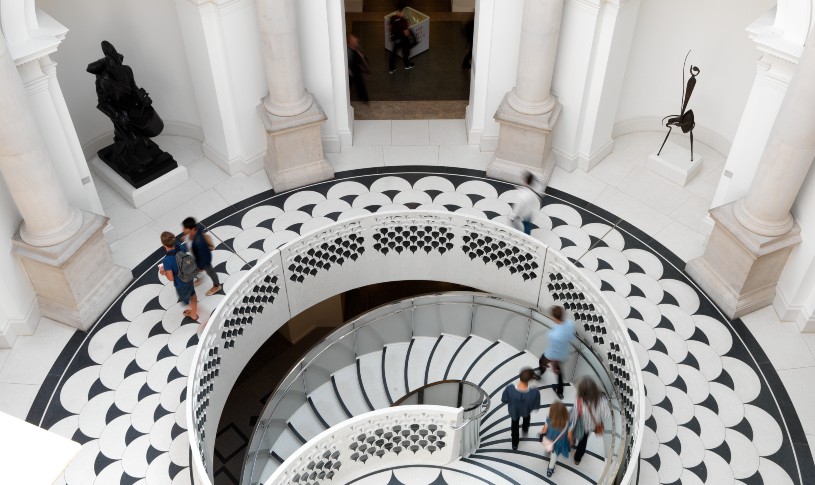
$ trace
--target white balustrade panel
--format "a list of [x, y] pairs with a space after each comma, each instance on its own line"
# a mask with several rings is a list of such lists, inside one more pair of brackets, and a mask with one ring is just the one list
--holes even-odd
[[394, 465], [446, 465], [459, 458], [463, 428], [459, 429], [463, 422], [463, 410], [449, 407], [424, 405], [420, 406], [403, 406], [378, 410], [356, 416], [319, 434], [301, 447], [279, 467], [265, 483], [269, 485], [303, 483], [318, 485], [346, 483], [350, 479], [363, 473]]

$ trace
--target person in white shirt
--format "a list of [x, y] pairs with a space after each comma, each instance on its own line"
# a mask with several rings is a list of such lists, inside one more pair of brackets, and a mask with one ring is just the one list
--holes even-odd
[[533, 174], [527, 171], [522, 176], [523, 185], [518, 188], [518, 194], [517, 201], [513, 207], [513, 211], [510, 218], [515, 221], [520, 221], [523, 225], [523, 232], [528, 235], [531, 235], [532, 225], [531, 220], [533, 216], [540, 208], [541, 196], [533, 187], [537, 185]]
[[604, 429], [604, 420], [611, 416], [607, 397], [602, 392], [596, 382], [588, 376], [584, 376], [576, 383], [577, 397], [571, 411], [570, 425], [568, 433], [569, 441], [576, 444], [576, 451], [574, 457], [575, 466], [579, 464], [585, 452], [589, 434], [594, 433], [598, 436], [602, 436]]

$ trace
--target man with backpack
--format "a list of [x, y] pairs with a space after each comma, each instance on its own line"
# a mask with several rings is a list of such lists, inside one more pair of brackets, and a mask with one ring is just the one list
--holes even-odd
[[197, 271], [195, 259], [192, 254], [186, 252], [181, 246], [177, 244], [175, 235], [166, 231], [161, 234], [161, 242], [166, 254], [159, 268], [159, 272], [174, 284], [180, 301], [189, 306], [184, 312], [185, 316], [197, 321], [198, 317], [197, 310], [197, 297], [194, 290], [194, 277]]
[[214, 269], [212, 265], [212, 251], [215, 245], [206, 232], [206, 228], [192, 217], [186, 217], [182, 223], [182, 230], [190, 244], [191, 251], [195, 259], [197, 268], [199, 272], [205, 272], [211, 279], [213, 285], [211, 289], [207, 291], [206, 295], [211, 296], [222, 289], [217, 272]]

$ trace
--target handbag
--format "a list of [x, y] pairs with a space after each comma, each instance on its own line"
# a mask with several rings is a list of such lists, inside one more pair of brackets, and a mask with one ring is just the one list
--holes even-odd
[[573, 435], [575, 442], [579, 442], [582, 440], [586, 433], [582, 417], [583, 406], [582, 405], [582, 398], [577, 400], [575, 421], [573, 429]]
[[558, 440], [562, 438], [568, 427], [567, 425], [555, 439], [556, 440], [551, 440], [542, 434], [542, 437], [541, 441], [544, 449], [547, 453], [552, 453], [554, 449], [555, 444]]

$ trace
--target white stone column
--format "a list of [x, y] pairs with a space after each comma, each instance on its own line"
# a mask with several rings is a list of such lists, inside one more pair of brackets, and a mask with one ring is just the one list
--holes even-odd
[[[18, 232], [11, 238], [12, 250], [19, 258], [37, 295], [39, 310], [42, 315], [86, 331], [132, 279], [131, 272], [113, 264], [111, 253], [102, 233], [108, 218], [90, 213], [84, 213], [69, 204], [58, 179], [58, 173], [49, 156], [47, 147], [32, 111], [28, 95], [11, 56], [4, 38], [0, 33], [0, 150], [0, 173], [23, 220]], [[42, 92], [48, 91], [48, 76], [36, 77], [37, 88]], [[48, 128], [64, 134], [58, 121], [48, 124]], [[4, 330], [2, 337], [9, 336]]]
[[295, 0], [257, 0], [258, 17], [263, 45], [269, 94], [264, 101], [264, 106], [269, 113], [278, 116], [292, 116], [304, 113], [313, 104], [313, 97], [305, 90], [297, 27]]
[[511, 91], [507, 99], [510, 106], [520, 113], [528, 115], [538, 115], [549, 112], [554, 108], [556, 101], [551, 92], [551, 88], [561, 24], [563, 5], [563, 0], [525, 0], [516, 82], [515, 88]]
[[517, 74], [515, 86], [505, 97], [495, 115], [495, 119], [500, 125], [498, 144], [493, 160], [487, 168], [487, 175], [493, 178], [515, 182], [519, 182], [523, 173], [530, 170], [545, 186], [548, 182], [555, 165], [551, 144], [551, 132], [562, 108], [552, 94], [551, 89], [564, 0], [525, 0], [524, 7]]
[[771, 237], [786, 234], [793, 228], [794, 221], [790, 211], [815, 157], [815, 71], [815, 46], [808, 44], [804, 49], [795, 75], [777, 117], [748, 194], [736, 203], [734, 211], [737, 219], [744, 227], [757, 234]]
[[0, 118], [0, 170], [11, 195], [24, 220], [19, 233], [25, 242], [33, 246], [52, 246], [67, 240], [77, 232], [82, 224], [82, 214], [69, 204], [60, 185], [49, 158], [42, 136], [30, 110], [27, 93], [18, 74], [4, 37], [0, 33], [0, 94]]
[[792, 250], [801, 240], [799, 227], [790, 212], [815, 157], [815, 114], [811, 108], [815, 103], [815, 47], [812, 36], [801, 56], [798, 67], [780, 109], [748, 194], [738, 201], [713, 209], [710, 214], [715, 224], [703, 256], [688, 263], [687, 271], [730, 317], [737, 317], [771, 304], [776, 295], [776, 286]]
[[334, 170], [326, 160], [322, 143], [322, 127], [328, 119], [316, 99], [304, 88], [301, 54], [297, 29], [298, 23], [295, 0], [258, 0], [257, 4], [259, 25], [261, 33], [269, 93], [258, 107], [258, 111], [267, 133], [267, 152], [264, 160], [266, 171], [276, 192], [280, 192], [333, 178]]

